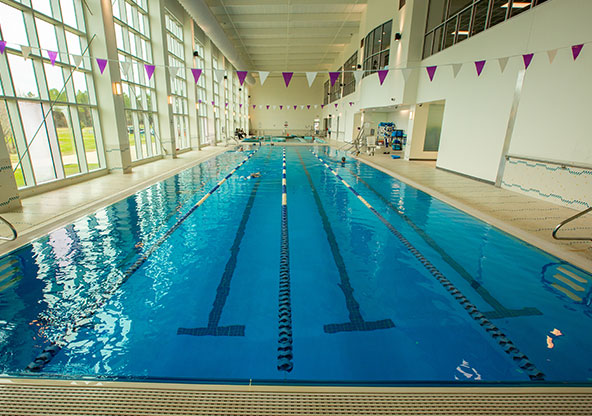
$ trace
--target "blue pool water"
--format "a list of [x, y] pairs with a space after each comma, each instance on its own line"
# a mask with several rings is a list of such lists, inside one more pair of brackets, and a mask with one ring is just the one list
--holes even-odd
[[591, 275], [498, 230], [371, 167], [349, 159], [343, 166], [340, 152], [323, 148], [264, 146], [253, 152], [227, 152], [148, 188], [0, 258], [0, 372], [7, 375], [250, 382], [387, 383], [560, 382], [589, 383], [592, 374], [592, 317], [590, 305]]

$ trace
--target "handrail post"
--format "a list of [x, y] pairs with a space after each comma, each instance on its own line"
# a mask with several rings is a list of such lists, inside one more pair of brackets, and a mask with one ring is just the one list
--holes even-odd
[[11, 230], [13, 235], [12, 237], [6, 237], [0, 236], [0, 240], [9, 241], [14, 241], [18, 237], [18, 233], [15, 227], [7, 220], [4, 217], [0, 216], [0, 221], [4, 222]]
[[552, 233], [552, 237], [557, 240], [588, 240], [592, 241], [592, 237], [558, 237], [556, 234], [563, 226], [572, 221], [592, 211], [592, 207], [589, 208], [570, 217], [559, 223], [554, 229]]

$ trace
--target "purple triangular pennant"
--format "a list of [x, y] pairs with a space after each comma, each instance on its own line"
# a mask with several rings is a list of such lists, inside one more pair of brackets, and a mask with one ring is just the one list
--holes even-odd
[[350, 107], [353, 106], [354, 102], [349, 102]]
[[53, 51], [47, 51], [52, 66], [56, 64], [55, 63], [57, 58], [57, 52]]
[[286, 87], [288, 87], [293, 75], [293, 72], [282, 72], [283, 78], [285, 82]]
[[107, 64], [107, 60], [106, 59], [96, 58], [97, 63], [101, 74], [103, 74], [103, 73], [105, 69]]
[[253, 107], [254, 110], [256, 107], [256, 105], [251, 106]]
[[323, 109], [325, 105], [323, 104], [321, 104], [321, 109]]
[[532, 53], [528, 54], [524, 54], [523, 57], [523, 58], [525, 69], [529, 69], [528, 68], [533, 58], [534, 54]]
[[329, 72], [330, 82], [331, 80], [331, 86], [335, 86], [334, 85], [340, 74], [340, 72]]
[[335, 108], [338, 108], [338, 103], [333, 104], [335, 105]]
[[1, 41], [0, 42], [0, 54], [3, 54], [4, 53], [7, 42], [3, 40]]
[[438, 66], [430, 66], [426, 68], [427, 71], [431, 82], [432, 81], [433, 81], [437, 67]]
[[198, 103], [201, 104], [202, 102], [202, 100], [200, 99], [198, 99]]
[[242, 105], [244, 104], [240, 103], [239, 104], [239, 108], [242, 108]]
[[307, 109], [310, 109], [310, 105], [307, 105]]
[[211, 101], [212, 106], [215, 106], [215, 102], [213, 101]]
[[279, 105], [280, 110], [284, 109], [283, 108], [283, 105]]
[[297, 109], [297, 105], [295, 105], [293, 107], [295, 111]]
[[266, 105], [266, 106], [267, 111], [270, 107], [269, 105]]
[[385, 79], [388, 74], [388, 70], [385, 69], [383, 70], [376, 71], [378, 72], [379, 82], [380, 80], [380, 85], [382, 85]]
[[191, 71], [194, 78], [195, 83], [197, 84], [202, 73], [202, 69], [198, 69], [192, 68]]
[[248, 73], [248, 71], [237, 71], [236, 73], [239, 80], [240, 85], [242, 86]]
[[153, 65], [145, 64], [144, 66], [147, 74], [148, 75], [148, 79], [149, 81], [152, 77], [155, 70], [155, 66]]
[[573, 45], [572, 48], [572, 53], [574, 61], [578, 58], [584, 45], [582, 44], [578, 44], [580, 45]]
[[486, 62], [485, 60], [480, 60], [482, 61], [475, 61], [475, 65], [478, 77], [479, 76], [480, 76], [483, 70], [484, 66]]
[[227, 101], [225, 104], [226, 109], [227, 108], [229, 104]]

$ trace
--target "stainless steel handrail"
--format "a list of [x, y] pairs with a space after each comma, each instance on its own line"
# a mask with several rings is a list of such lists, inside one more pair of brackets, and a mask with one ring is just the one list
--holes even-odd
[[564, 169], [567, 168], [574, 168], [587, 170], [592, 169], [592, 165], [588, 165], [579, 163], [574, 163], [566, 161], [555, 160], [547, 159], [540, 159], [536, 158], [517, 155], [507, 154], [505, 157], [506, 160], [512, 159], [516, 159], [538, 163], [549, 164], [557, 165]]
[[4, 222], [11, 230], [13, 235], [12, 237], [13, 238], [0, 236], [0, 240], [10, 241], [14, 241], [18, 237], [18, 233], [16, 229], [11, 223], [1, 216], [0, 217], [0, 221]]
[[588, 240], [592, 241], [592, 237], [559, 237], [556, 235], [560, 228], [561, 228], [566, 224], [592, 211], [592, 207], [589, 208], [570, 217], [558, 224], [555, 228], [552, 233], [553, 238], [557, 240]]

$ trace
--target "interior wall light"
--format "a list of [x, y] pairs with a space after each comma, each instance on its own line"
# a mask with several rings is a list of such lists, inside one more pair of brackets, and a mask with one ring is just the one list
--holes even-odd
[[169, 95], [167, 98], [168, 103], [170, 106], [173, 102], [173, 98], [172, 95]]
[[113, 82], [112, 84], [113, 94], [116, 95], [122, 95], [122, 87], [120, 82]]
[[402, 35], [400, 34], [402, 33], [397, 32], [396, 34], [395, 32], [394, 40], [397, 41], [401, 40]]

